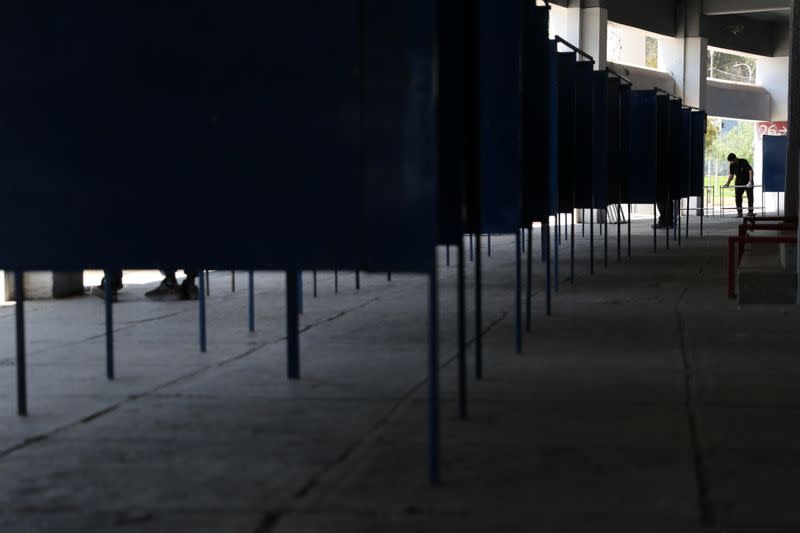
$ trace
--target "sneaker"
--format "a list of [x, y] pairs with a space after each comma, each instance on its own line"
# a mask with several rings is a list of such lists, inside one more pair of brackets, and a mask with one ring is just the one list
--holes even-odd
[[189, 280], [187, 277], [181, 284], [180, 288], [182, 293], [183, 299], [190, 300], [197, 300], [199, 297], [199, 291], [193, 280]]
[[183, 299], [183, 293], [180, 286], [177, 285], [174, 281], [165, 279], [158, 287], [146, 293], [145, 296], [150, 299], [160, 301], [177, 301]]
[[[91, 288], [89, 294], [99, 298], [105, 300], [105, 288], [101, 285], [97, 286]], [[112, 290], [110, 297], [112, 302], [118, 302], [117, 290]]]

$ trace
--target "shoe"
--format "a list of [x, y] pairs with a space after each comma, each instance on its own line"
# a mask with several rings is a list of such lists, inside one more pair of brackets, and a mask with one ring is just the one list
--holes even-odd
[[[105, 288], [101, 285], [97, 286], [91, 288], [89, 294], [99, 298], [105, 300]], [[118, 302], [117, 290], [112, 290], [110, 297], [112, 302]]]
[[199, 291], [193, 280], [189, 280], [187, 277], [181, 284], [180, 288], [182, 293], [183, 299], [190, 300], [197, 300], [199, 297]]
[[674, 228], [674, 224], [668, 226], [660, 223], [659, 224], [655, 224], [651, 225], [651, 229], [672, 229]]
[[183, 293], [180, 286], [174, 281], [165, 279], [158, 287], [146, 293], [145, 296], [150, 299], [160, 301], [178, 301], [183, 299]]

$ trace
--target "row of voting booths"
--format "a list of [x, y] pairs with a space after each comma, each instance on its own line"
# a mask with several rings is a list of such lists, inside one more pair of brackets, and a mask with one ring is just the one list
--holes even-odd
[[[287, 377], [300, 378], [297, 277], [302, 270], [354, 270], [420, 273], [429, 276], [429, 465], [430, 480], [439, 480], [439, 396], [437, 244], [458, 247], [459, 414], [466, 419], [466, 337], [464, 235], [513, 234], [517, 238], [516, 347], [522, 349], [522, 239], [527, 235], [527, 325], [531, 319], [532, 223], [540, 222], [547, 276], [546, 309], [550, 313], [551, 285], [557, 286], [559, 261], [549, 222], [559, 214], [636, 203], [670, 202], [702, 193], [702, 140], [706, 116], [657, 91], [636, 91], [620, 76], [594, 69], [592, 59], [562, 40], [548, 38], [549, 8], [528, 0], [412, 0], [390, 3], [365, 0], [247, 3], [194, 2], [192, 10], [148, 0], [126, 10], [116, 3], [66, 6], [48, 13], [46, 25], [35, 8], [21, 3], [3, 15], [16, 31], [4, 34], [0, 57], [8, 67], [0, 95], [9, 105], [1, 107], [0, 170], [8, 198], [0, 217], [4, 244], [0, 268], [16, 271], [18, 412], [27, 414], [23, 271], [50, 270], [187, 267], [224, 270], [277, 270], [287, 272]], [[106, 298], [106, 373], [114, 378], [112, 301]], [[480, 238], [475, 263], [475, 331], [482, 331]], [[475, 340], [475, 375], [483, 372], [480, 334]], [[200, 288], [201, 347], [205, 342], [205, 302]], [[574, 224], [571, 237], [570, 280], [575, 270]]]

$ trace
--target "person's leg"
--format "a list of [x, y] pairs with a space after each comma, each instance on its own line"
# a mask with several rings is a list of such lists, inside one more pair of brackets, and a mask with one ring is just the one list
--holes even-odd
[[744, 189], [740, 188], [735, 188], [735, 200], [738, 216], [742, 217], [742, 201]]
[[195, 283], [195, 279], [199, 273], [197, 271], [189, 269], [184, 269], [184, 273], [186, 274], [186, 279], [182, 282], [181, 287], [182, 292], [185, 299], [194, 300], [198, 299], [198, 289]]
[[657, 202], [657, 206], [659, 215], [657, 226], [664, 226], [668, 224], [668, 215], [666, 206], [666, 202], [662, 200]]
[[122, 280], [122, 270], [104, 270], [104, 276], [101, 281], [99, 286], [93, 287], [90, 291], [91, 295], [101, 298], [105, 298], [105, 282], [108, 278], [112, 289], [112, 300], [117, 301], [117, 291], [123, 287]]
[[146, 293], [145, 297], [156, 300], [178, 300], [183, 299], [181, 288], [178, 284], [175, 276], [176, 270], [174, 269], [171, 270], [165, 269], [161, 271], [164, 276], [164, 278], [158, 287]]
[[754, 214], [754, 193], [753, 188], [748, 187], [746, 190], [748, 199], [748, 212], [749, 216]]

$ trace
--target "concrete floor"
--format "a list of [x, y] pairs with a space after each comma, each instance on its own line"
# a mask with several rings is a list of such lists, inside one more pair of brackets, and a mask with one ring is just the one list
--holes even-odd
[[[140, 531], [145, 532], [331, 532], [642, 531], [655, 532], [800, 530], [798, 428], [800, 367], [797, 307], [737, 305], [725, 297], [725, 235], [733, 233], [734, 219], [707, 222], [707, 235], [676, 247], [653, 254], [648, 222], [635, 222], [633, 258], [617, 264], [614, 230], [609, 268], [588, 275], [588, 239], [577, 239], [576, 284], [562, 283], [550, 318], [543, 316], [543, 265], [535, 259], [533, 331], [525, 336], [523, 354], [514, 354], [514, 246], [510, 237], [493, 237], [492, 257], [484, 259], [485, 380], [469, 379], [469, 422], [458, 421], [456, 405], [455, 268], [441, 267], [442, 427], [442, 486], [427, 483], [426, 280], [420, 276], [364, 274], [361, 291], [354, 291], [353, 273], [340, 273], [340, 294], [333, 294], [332, 273], [319, 274], [319, 298], [311, 298], [311, 274], [305, 274], [305, 313], [301, 319], [302, 381], [286, 381], [283, 275], [263, 272], [256, 276], [257, 333], [247, 333], [246, 276], [238, 275], [238, 292], [230, 293], [230, 273], [211, 273], [208, 353], [198, 353], [197, 304], [147, 302], [142, 294], [152, 285], [130, 286], [115, 307], [118, 380], [104, 380], [104, 313], [101, 301], [90, 297], [27, 304], [30, 417], [16, 417], [13, 306], [0, 309], [0, 451], [0, 532]], [[562, 276], [568, 272], [568, 243], [561, 246]]]

